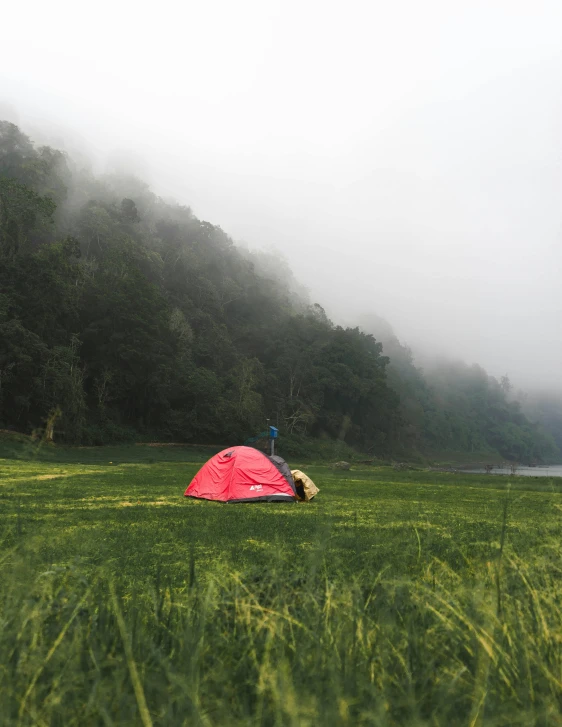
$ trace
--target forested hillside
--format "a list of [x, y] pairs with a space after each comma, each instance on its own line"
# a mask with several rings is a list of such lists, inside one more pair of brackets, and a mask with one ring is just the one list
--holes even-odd
[[559, 452], [562, 452], [562, 394], [544, 390], [540, 390], [530, 393], [520, 392], [522, 410], [530, 420], [538, 423], [543, 430], [548, 432], [552, 437], [557, 447]]
[[400, 343], [389, 324], [375, 315], [363, 318], [362, 329], [377, 336], [390, 360], [387, 372], [388, 385], [399, 394], [403, 444], [406, 449], [430, 452], [449, 451], [472, 453], [483, 453], [495, 450], [508, 459], [520, 462], [536, 463], [559, 456], [559, 448], [562, 444], [562, 405], [550, 398], [550, 419], [538, 408], [522, 407], [507, 376], [497, 380], [478, 365], [436, 358], [423, 370], [415, 364], [411, 350]]
[[332, 326], [319, 306], [309, 306], [298, 297], [298, 286], [290, 284], [285, 268], [269, 258], [239, 251], [222, 229], [199, 219], [186, 207], [166, 204], [135, 179], [97, 179], [52, 148], [36, 148], [16, 127], [5, 122], [0, 125], [0, 379], [1, 425], [27, 431], [43, 425], [50, 412], [60, 409], [57, 437], [72, 442], [100, 443], [124, 437], [145, 436], [203, 442], [240, 442], [263, 428], [266, 414], [285, 432], [300, 435], [339, 437], [362, 449], [391, 447], [399, 426], [398, 397], [386, 384], [386, 359], [378, 342], [358, 330]]
[[96, 177], [55, 149], [35, 146], [15, 125], [0, 121], [0, 426], [28, 432], [41, 427], [56, 412], [55, 439], [76, 443], [99, 444], [122, 439], [149, 438], [218, 443], [240, 443], [261, 429], [267, 416], [292, 438], [319, 437], [341, 440], [364, 451], [380, 453], [451, 449], [469, 452], [493, 449], [520, 461], [555, 456], [554, 440], [525, 416], [505, 385], [476, 367], [445, 365], [426, 375], [414, 365], [410, 352], [387, 334], [384, 348], [368, 328], [344, 328], [331, 324], [320, 305], [310, 305], [286, 265], [273, 256], [240, 250], [220, 227], [198, 219], [188, 207], [165, 203], [136, 178]]

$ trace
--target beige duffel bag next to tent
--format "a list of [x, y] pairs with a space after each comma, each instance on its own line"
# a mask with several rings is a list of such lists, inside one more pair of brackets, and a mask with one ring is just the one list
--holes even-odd
[[313, 499], [315, 495], [319, 492], [319, 489], [309, 477], [300, 470], [292, 470], [291, 472], [296, 488], [299, 499], [307, 502]]

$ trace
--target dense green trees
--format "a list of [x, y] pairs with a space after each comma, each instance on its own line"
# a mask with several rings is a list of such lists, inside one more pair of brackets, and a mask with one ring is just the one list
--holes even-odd
[[374, 339], [358, 330], [335, 328], [319, 306], [307, 306], [288, 270], [267, 256], [238, 250], [222, 229], [197, 219], [188, 208], [164, 204], [141, 183], [128, 179], [96, 179], [50, 148], [36, 149], [16, 127], [3, 122], [0, 127], [0, 424], [26, 430], [42, 425], [53, 409], [62, 411], [56, 434], [69, 441], [100, 442], [130, 434], [199, 441], [241, 441], [263, 427], [265, 416], [271, 416], [285, 431], [300, 435], [339, 437], [360, 447], [390, 446], [398, 423], [398, 399], [385, 383], [386, 360]]
[[[431, 452], [448, 451], [482, 453], [495, 450], [508, 459], [520, 462], [536, 462], [561, 456], [558, 447], [562, 442], [562, 435], [557, 443], [553, 437], [555, 417], [553, 413], [550, 421], [527, 408], [528, 417], [522, 410], [520, 403], [515, 398], [508, 377], [503, 377], [500, 381], [489, 375], [479, 366], [444, 360], [435, 360], [423, 371], [415, 365], [410, 349], [402, 346], [386, 322], [375, 316], [366, 316], [363, 322], [363, 328], [374, 333], [381, 340], [390, 359], [387, 375], [388, 385], [400, 395], [400, 409], [403, 425], [400, 431], [401, 443], [404, 448]], [[558, 412], [558, 421], [562, 421], [562, 408], [559, 404], [551, 409]]]
[[414, 366], [410, 352], [386, 334], [384, 355], [377, 330], [335, 327], [319, 305], [310, 306], [290, 270], [273, 255], [239, 249], [220, 228], [196, 218], [189, 208], [163, 203], [139, 180], [118, 177], [96, 178], [54, 149], [36, 147], [12, 124], [0, 121], [0, 425], [26, 431], [42, 426], [53, 411], [60, 412], [55, 436], [71, 442], [103, 443], [117, 438], [140, 436], [204, 442], [240, 442], [261, 429], [267, 416], [293, 436], [328, 437], [377, 453], [401, 450], [455, 448], [467, 451], [491, 447], [517, 459], [544, 457], [552, 444], [522, 413], [503, 386], [477, 368], [450, 367], [435, 374], [424, 374]]

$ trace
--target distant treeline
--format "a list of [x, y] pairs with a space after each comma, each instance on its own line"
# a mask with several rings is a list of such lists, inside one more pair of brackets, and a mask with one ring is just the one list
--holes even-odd
[[137, 179], [120, 176], [97, 177], [55, 149], [35, 146], [15, 125], [0, 121], [0, 426], [26, 432], [43, 427], [50, 416], [56, 414], [55, 437], [64, 442], [94, 444], [145, 437], [179, 441], [239, 443], [262, 429], [267, 416], [294, 440], [311, 437], [339, 440], [367, 452], [382, 453], [452, 449], [464, 451], [498, 450], [504, 456], [522, 461], [555, 457], [557, 450], [553, 437], [523, 414], [506, 381], [498, 382], [478, 367], [448, 366], [428, 376], [414, 366], [410, 352], [388, 334], [385, 349], [366, 324], [362, 329], [334, 326], [319, 305], [310, 305], [287, 266], [273, 255], [249, 252], [237, 247], [221, 228], [196, 218], [189, 208], [164, 202]]
[[391, 361], [387, 369], [387, 382], [400, 396], [400, 411], [404, 434], [411, 449], [433, 452], [451, 451], [483, 454], [493, 449], [507, 459], [528, 463], [559, 459], [562, 446], [562, 401], [551, 396], [533, 397], [515, 391], [507, 375], [498, 380], [476, 364], [471, 365], [458, 361], [437, 359], [424, 371], [415, 365], [411, 350], [400, 343], [387, 323], [375, 315], [364, 317], [363, 329], [377, 335]]

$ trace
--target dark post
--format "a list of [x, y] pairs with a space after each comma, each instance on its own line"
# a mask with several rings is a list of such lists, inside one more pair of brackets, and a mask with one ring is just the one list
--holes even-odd
[[278, 434], [278, 430], [277, 428], [273, 426], [269, 426], [269, 434], [271, 449], [271, 456], [275, 455], [274, 454], [275, 440], [276, 439]]

